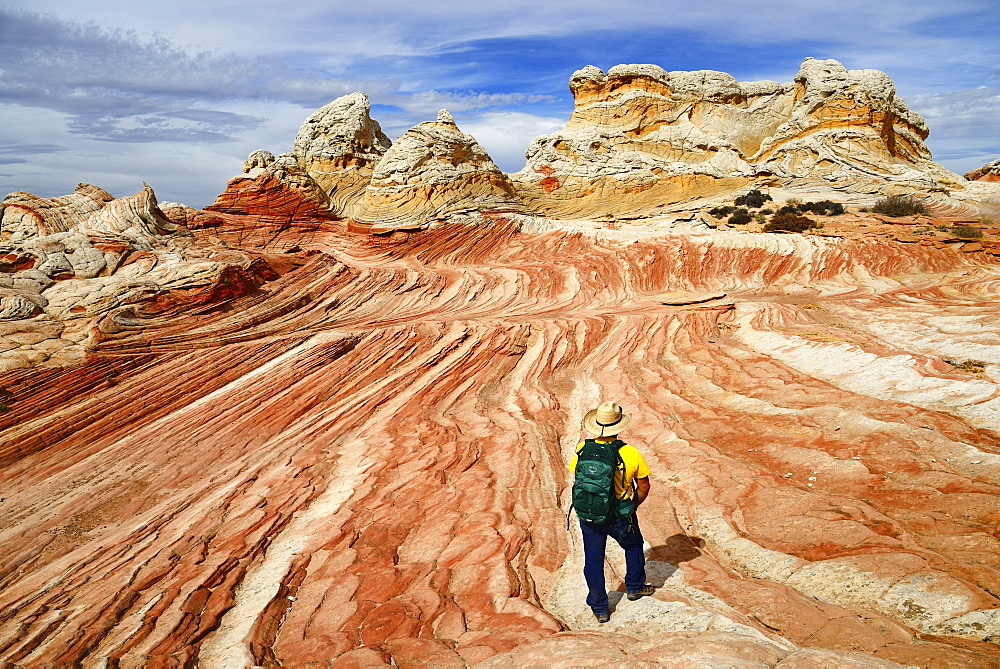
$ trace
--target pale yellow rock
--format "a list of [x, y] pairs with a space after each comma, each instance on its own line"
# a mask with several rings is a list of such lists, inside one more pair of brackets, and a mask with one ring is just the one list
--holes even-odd
[[442, 109], [436, 121], [422, 123], [409, 130], [389, 149], [376, 166], [365, 194], [364, 202], [354, 219], [362, 224], [385, 229], [425, 227], [434, 221], [455, 214], [474, 211], [498, 211], [522, 213], [526, 211], [507, 176], [497, 166], [474, 138], [461, 132], [448, 112]]
[[329, 195], [335, 214], [347, 217], [353, 215], [371, 178], [374, 167], [391, 145], [391, 140], [383, 133], [379, 124], [370, 117], [370, 101], [364, 93], [356, 92], [337, 99], [319, 109], [306, 119], [295, 138], [292, 156]]
[[793, 83], [740, 82], [726, 73], [712, 71], [668, 72], [655, 65], [617, 65], [606, 73], [590, 65], [572, 74], [569, 85], [575, 99], [574, 112], [562, 131], [536, 138], [528, 148], [526, 167], [512, 177], [521, 195], [549, 213], [603, 215], [647, 211], [662, 202], [675, 202], [691, 193], [706, 195], [721, 184], [733, 188], [767, 173], [781, 179], [814, 180], [841, 188], [893, 184], [922, 189], [935, 188], [941, 179], [957, 182], [962, 179], [934, 162], [924, 142], [928, 132], [925, 120], [897, 98], [891, 78], [878, 70], [847, 70], [838, 61], [805, 59]]

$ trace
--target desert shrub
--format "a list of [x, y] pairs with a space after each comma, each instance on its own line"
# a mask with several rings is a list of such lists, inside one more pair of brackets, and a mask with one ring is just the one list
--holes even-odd
[[736, 211], [736, 207], [732, 206], [724, 206], [720, 207], [716, 207], [707, 212], [714, 217], [721, 218], [729, 215]]
[[928, 208], [920, 201], [909, 195], [893, 195], [880, 199], [871, 209], [872, 212], [894, 217], [909, 216], [928, 213]]
[[978, 239], [982, 238], [983, 234], [980, 230], [971, 226], [962, 224], [963, 225], [957, 225], [951, 228], [951, 233], [955, 235], [956, 237], [964, 239]]
[[815, 214], [835, 216], [845, 213], [844, 206], [840, 203], [836, 203], [829, 200], [825, 200], [817, 202], [809, 202], [801, 204], [797, 206], [798, 211], [803, 212], [811, 212]]
[[792, 214], [798, 214], [799, 212], [796, 204], [785, 204], [776, 211], [775, 215], [778, 216]]
[[772, 201], [771, 195], [763, 194], [760, 190], [754, 189], [746, 194], [735, 199], [734, 203], [738, 206], [743, 206], [751, 208], [760, 208], [767, 201]]
[[945, 362], [957, 368], [970, 373], [979, 374], [983, 373], [985, 370], [986, 363], [982, 361], [971, 359], [964, 360], [950, 359], [944, 359]]
[[815, 221], [794, 211], [781, 213], [780, 209], [763, 228], [763, 232], [803, 232], [806, 230], [817, 227]]
[[753, 220], [749, 212], [746, 208], [741, 207], [736, 209], [734, 213], [730, 217], [727, 222], [731, 225], [744, 225], [749, 223]]
[[755, 214], [754, 213], [753, 217], [757, 222], [761, 224], [765, 224], [766, 222], [766, 216], [763, 212], [759, 212]]
[[768, 208], [764, 208], [766, 209], [762, 209], [759, 213], [766, 215], [770, 215], [774, 213], [772, 209]]

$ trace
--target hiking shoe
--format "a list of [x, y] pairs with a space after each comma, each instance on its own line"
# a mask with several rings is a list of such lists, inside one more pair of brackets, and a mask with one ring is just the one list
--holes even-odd
[[602, 624], [609, 622], [610, 618], [610, 613], [606, 612], [601, 614], [595, 613], [598, 622]]
[[643, 588], [636, 592], [631, 592], [627, 593], [627, 599], [631, 601], [637, 600], [645, 596], [652, 595], [655, 591], [655, 587], [649, 584], [645, 584]]

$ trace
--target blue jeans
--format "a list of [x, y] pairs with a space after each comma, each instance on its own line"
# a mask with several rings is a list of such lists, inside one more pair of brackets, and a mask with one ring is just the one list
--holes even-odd
[[596, 615], [608, 613], [609, 602], [605, 586], [604, 568], [606, 544], [609, 536], [616, 540], [625, 551], [626, 565], [625, 585], [628, 592], [638, 592], [644, 587], [646, 579], [642, 535], [635, 517], [631, 519], [613, 519], [603, 524], [593, 524], [580, 519], [585, 559], [584, 574], [589, 590], [587, 603]]

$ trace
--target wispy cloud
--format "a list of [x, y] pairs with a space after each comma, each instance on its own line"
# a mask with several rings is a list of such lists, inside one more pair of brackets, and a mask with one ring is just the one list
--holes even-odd
[[54, 144], [12, 142], [0, 146], [0, 164], [16, 164], [29, 162], [27, 157], [43, 154], [58, 153], [66, 150], [66, 147]]
[[[0, 0], [0, 106], [4, 115], [0, 138], [12, 150], [0, 153], [13, 175], [0, 182], [17, 190], [57, 191], [77, 178], [127, 190], [139, 179], [170, 186], [181, 197], [205, 204], [252, 148], [287, 151], [299, 125], [310, 111], [341, 95], [361, 89], [372, 97], [375, 115], [389, 134], [400, 133], [445, 107], [457, 115], [462, 129], [477, 137], [504, 169], [517, 169], [530, 138], [566, 120], [573, 106], [566, 84], [570, 72], [590, 63], [606, 69], [622, 62], [654, 62], [669, 70], [717, 69], [743, 79], [790, 81], [803, 57], [836, 58], [849, 67], [886, 70], [909, 105], [929, 118], [932, 150], [940, 158], [1000, 144], [995, 101], [1000, 25], [995, 0], [841, 0], [837, 3], [794, 0], [707, 0], [615, 0], [499, 0], [489, 3], [444, 3], [437, 0], [385, 0], [276, 3], [272, 0], [130, 0]], [[29, 148], [50, 143], [64, 149], [49, 155]], [[199, 161], [196, 181], [190, 163]], [[994, 93], [977, 92], [986, 84]]]

